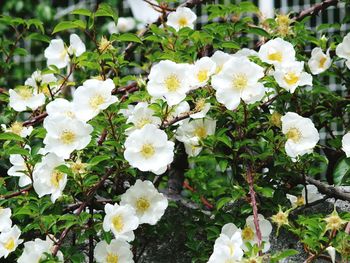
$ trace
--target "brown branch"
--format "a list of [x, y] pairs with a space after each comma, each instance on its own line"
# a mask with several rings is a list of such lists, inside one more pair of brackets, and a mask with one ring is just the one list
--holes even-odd
[[[109, 168], [99, 182], [94, 186], [87, 192], [86, 200], [83, 202], [81, 204], [75, 212], [76, 217], [77, 216], [81, 214], [81, 213], [86, 207], [94, 196], [95, 192], [102, 186], [106, 179], [110, 176], [116, 171], [115, 168]], [[61, 234], [59, 239], [53, 249], [52, 254], [54, 257], [57, 254], [64, 240], [72, 227], [72, 226], [65, 228], [63, 232]]]
[[31, 190], [34, 187], [31, 185], [29, 186], [27, 186], [27, 187], [20, 190], [16, 192], [11, 193], [6, 195], [0, 195], [0, 200], [7, 199], [18, 196], [26, 192]]
[[306, 176], [306, 181], [309, 183], [314, 185], [318, 188], [319, 192], [333, 198], [344, 200], [350, 202], [350, 194], [345, 192], [338, 188], [327, 184], [315, 179], [308, 176]]
[[23, 121], [23, 126], [29, 126], [40, 123], [45, 119], [48, 114], [45, 112], [38, 115], [31, 119], [24, 122]]
[[334, 6], [338, 4], [339, 0], [325, 0], [320, 3], [314, 5], [309, 8], [306, 9], [299, 13], [299, 14], [296, 18], [297, 21], [300, 21], [304, 19], [305, 17], [310, 16], [316, 15], [331, 6]]
[[192, 111], [185, 113], [172, 119], [168, 121], [165, 121], [160, 127], [160, 129], [164, 129], [176, 123], [189, 117], [190, 115], [196, 113]]

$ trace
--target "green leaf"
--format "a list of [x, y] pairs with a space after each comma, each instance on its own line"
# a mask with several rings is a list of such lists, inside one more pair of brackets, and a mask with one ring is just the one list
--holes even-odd
[[219, 210], [226, 204], [231, 201], [232, 201], [232, 198], [230, 197], [224, 197], [220, 199], [219, 199], [216, 204], [217, 211], [218, 210]]
[[27, 38], [32, 40], [36, 40], [48, 43], [50, 43], [50, 39], [51, 40], [48, 36], [40, 34], [41, 33], [34, 33], [30, 34]]
[[247, 29], [246, 32], [249, 33], [262, 36], [268, 38], [270, 37], [269, 33], [268, 33], [263, 29], [255, 27], [251, 27]]
[[296, 250], [292, 249], [287, 249], [289, 250], [285, 250], [281, 252], [276, 253], [276, 254], [271, 257], [271, 263], [276, 263], [280, 261], [282, 259], [295, 255], [299, 254], [300, 253]]
[[350, 174], [350, 158], [343, 158], [338, 161], [335, 167], [333, 174], [333, 179], [334, 185], [340, 185], [344, 182], [345, 182], [347, 178]]
[[117, 35], [113, 34], [111, 38], [111, 40], [114, 40], [122, 42], [134, 42], [142, 44], [142, 40], [137, 36], [135, 34], [129, 33], [125, 33], [123, 34]]
[[226, 42], [222, 43], [222, 47], [224, 48], [239, 49], [240, 49], [240, 47], [237, 43], [230, 41], [231, 42]]
[[18, 141], [22, 141], [22, 142], [24, 141], [23, 138], [18, 135], [17, 135], [13, 133], [3, 133], [1, 134], [0, 135], [0, 140]]
[[76, 20], [74, 21], [63, 21], [56, 25], [52, 33], [53, 34], [57, 33], [58, 32], [70, 29], [79, 28], [85, 29], [86, 25], [86, 23], [81, 20]]
[[89, 160], [91, 161], [88, 162], [90, 166], [94, 166], [103, 161], [106, 160], [110, 159], [110, 156], [104, 155], [100, 156], [96, 156]]
[[92, 12], [90, 10], [86, 9], [77, 9], [73, 11], [72, 10], [71, 14], [76, 15], [91, 16]]
[[98, 8], [98, 9], [95, 14], [96, 17], [111, 17], [113, 18], [116, 23], [118, 19], [117, 13], [116, 15], [115, 11], [112, 8], [112, 7], [107, 4], [103, 3], [101, 3]]

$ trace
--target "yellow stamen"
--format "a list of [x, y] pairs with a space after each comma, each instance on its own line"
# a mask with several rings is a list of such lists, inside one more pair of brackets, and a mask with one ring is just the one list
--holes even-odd
[[17, 90], [19, 91], [17, 91], [18, 95], [24, 100], [27, 100], [31, 98], [33, 95], [32, 89], [28, 87], [23, 87]]
[[203, 82], [207, 80], [208, 78], [208, 70], [200, 70], [197, 74], [197, 78], [199, 82]]
[[319, 64], [319, 68], [324, 68], [325, 64], [327, 60], [327, 58], [328, 57], [324, 56], [320, 59]]
[[11, 238], [5, 243], [4, 247], [6, 250], [11, 251], [13, 250], [15, 246], [15, 242], [13, 238]]
[[22, 123], [21, 122], [17, 122], [17, 121], [13, 123], [10, 128], [10, 131], [15, 134], [20, 135], [23, 130], [23, 128], [24, 128]]
[[302, 135], [299, 129], [295, 128], [291, 128], [291, 130], [290, 128], [286, 134], [286, 137], [291, 140], [295, 143], [298, 143], [302, 137]]
[[197, 136], [199, 138], [205, 138], [207, 136], [207, 132], [205, 128], [206, 127], [200, 126], [202, 127], [197, 127], [194, 132], [195, 136]]
[[179, 26], [182, 27], [189, 25], [188, 24], [188, 19], [185, 17], [180, 17], [178, 21]]
[[137, 199], [136, 204], [137, 212], [143, 213], [148, 210], [150, 206], [150, 202], [146, 198], [142, 197]]
[[172, 92], [173, 92], [179, 89], [180, 87], [180, 82], [177, 76], [173, 74], [169, 75], [165, 80], [165, 85], [168, 90]]
[[116, 231], [121, 232], [124, 226], [123, 219], [120, 215], [116, 215], [118, 216], [114, 216], [112, 220], [112, 224], [115, 230], [118, 230]]
[[297, 75], [293, 72], [290, 72], [286, 74], [285, 73], [284, 80], [288, 85], [292, 85], [296, 84], [299, 80], [299, 76]]
[[281, 52], [277, 51], [278, 52], [271, 53], [268, 55], [268, 59], [272, 61], [276, 61], [281, 63], [282, 61], [282, 57], [283, 57]]
[[74, 134], [72, 131], [68, 130], [64, 130], [61, 135], [60, 138], [61, 142], [65, 144], [70, 144], [74, 142], [76, 138], [75, 132]]
[[114, 254], [110, 253], [107, 254], [106, 263], [118, 263], [118, 256]]
[[240, 90], [240, 91], [244, 90], [247, 86], [248, 82], [247, 76], [244, 74], [240, 73], [240, 74], [235, 75], [233, 81], [233, 85], [234, 89]]
[[56, 170], [55, 169], [51, 175], [51, 184], [56, 188], [60, 187], [59, 186], [60, 181], [63, 179], [64, 175], [62, 172]]
[[243, 240], [249, 241], [254, 239], [255, 234], [254, 233], [253, 229], [248, 226], [246, 226], [242, 231], [242, 236]]
[[151, 157], [155, 154], [155, 150], [152, 144], [144, 144], [141, 149], [141, 153], [143, 156], [143, 157], [147, 159]]
[[140, 129], [146, 125], [146, 124], [150, 124], [151, 123], [150, 119], [144, 118], [140, 118], [142, 119], [138, 120], [135, 126], [136, 126], [136, 128]]
[[96, 110], [99, 106], [105, 102], [105, 98], [102, 96], [98, 94], [99, 95], [96, 95], [90, 99], [89, 104], [92, 108]]

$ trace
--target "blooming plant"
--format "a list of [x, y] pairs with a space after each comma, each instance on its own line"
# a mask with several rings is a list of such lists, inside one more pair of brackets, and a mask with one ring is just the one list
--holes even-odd
[[[303, 244], [306, 255], [305, 262], [316, 262], [320, 258], [345, 262], [350, 259], [350, 212], [340, 210], [334, 200], [350, 201], [349, 191], [342, 187], [350, 185], [350, 135], [349, 131], [350, 57], [350, 33], [322, 32], [328, 28], [341, 28], [341, 24], [350, 21], [350, 12], [337, 24], [323, 24], [313, 31], [305, 26], [308, 18], [332, 5], [341, 4], [350, 10], [350, 1], [331, 1], [313, 6], [299, 14], [277, 14], [276, 19], [266, 18], [252, 2], [222, 5], [190, 0], [181, 4], [151, 1], [141, 2], [152, 6], [152, 18], [144, 29], [141, 19], [119, 17], [114, 7], [102, 2], [94, 10], [76, 9], [70, 13], [77, 19], [61, 21], [51, 29], [37, 19], [26, 20], [5, 15], [0, 15], [1, 29], [0, 53], [5, 61], [0, 63], [1, 156], [0, 199], [0, 262], [83, 262], [118, 263], [147, 262], [147, 256], [176, 236], [180, 236], [184, 258], [175, 252], [158, 262], [279, 262], [300, 252], [292, 248], [275, 249], [272, 238], [289, 231]], [[27, 51], [19, 45], [28, 39], [38, 42], [47, 65], [36, 69], [23, 78], [7, 79], [19, 66], [13, 56], [27, 56]], [[208, 23], [199, 28], [194, 5], [204, 5], [208, 12]], [[328, 213], [302, 213], [318, 203], [331, 204], [333, 210]], [[326, 80], [333, 76], [337, 85], [344, 88], [342, 94], [333, 91]], [[17, 36], [12, 40], [11, 30], [15, 30]]]

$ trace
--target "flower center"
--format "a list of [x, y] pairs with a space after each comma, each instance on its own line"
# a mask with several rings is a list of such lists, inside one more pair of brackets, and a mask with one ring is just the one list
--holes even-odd
[[272, 216], [272, 220], [277, 224], [280, 226], [288, 224], [288, 214], [285, 212], [279, 211], [276, 215]]
[[247, 76], [244, 74], [240, 73], [240, 74], [235, 75], [233, 81], [233, 85], [234, 89], [236, 89], [240, 91], [241, 91], [247, 87], [248, 81]]
[[324, 56], [320, 59], [319, 64], [319, 68], [324, 68], [325, 64], [326, 60], [327, 62], [327, 58], [328, 57]]
[[15, 121], [17, 122], [14, 122], [11, 126], [10, 131], [15, 134], [20, 135], [23, 130], [23, 126], [22, 123]]
[[208, 70], [200, 70], [197, 74], [197, 78], [199, 82], [205, 82], [208, 78]]
[[291, 130], [290, 128], [286, 134], [287, 138], [291, 140], [295, 143], [299, 142], [302, 137], [302, 135], [299, 129], [295, 128], [291, 128]]
[[230, 255], [233, 256], [235, 251], [235, 245], [234, 244], [230, 244], [229, 247]]
[[51, 184], [56, 188], [60, 187], [59, 186], [60, 181], [63, 179], [64, 175], [62, 172], [56, 170], [55, 169], [51, 175]]
[[180, 86], [180, 82], [177, 76], [173, 74], [169, 75], [165, 80], [165, 85], [168, 90], [172, 92], [176, 91]]
[[198, 127], [196, 128], [194, 133], [196, 137], [197, 136], [198, 138], [202, 138], [206, 137], [207, 133], [205, 127], [201, 126], [202, 127]]
[[105, 102], [105, 100], [103, 96], [99, 95], [96, 95], [90, 99], [89, 103], [92, 108], [96, 110], [96, 108], [97, 110], [99, 106]]
[[118, 256], [114, 254], [110, 253], [108, 253], [106, 259], [106, 263], [118, 263]]
[[278, 51], [276, 52], [271, 53], [268, 55], [268, 59], [272, 61], [276, 61], [281, 63], [282, 61], [282, 52]]
[[195, 107], [194, 111], [198, 112], [202, 110], [203, 110], [203, 109], [205, 105], [205, 99], [201, 99], [197, 101]]
[[116, 215], [118, 216], [114, 216], [112, 220], [112, 224], [115, 230], [118, 230], [116, 231], [121, 232], [124, 226], [123, 219], [120, 215]]
[[136, 204], [137, 211], [142, 213], [146, 212], [149, 208], [150, 207], [150, 203], [147, 198], [142, 197], [137, 199]]
[[14, 249], [15, 245], [14, 239], [12, 238], [11, 238], [5, 243], [4, 247], [6, 250], [11, 251]]
[[220, 73], [223, 67], [223, 65], [217, 65], [215, 72], [216, 74]]
[[135, 126], [139, 129], [140, 129], [146, 125], [147, 124], [151, 124], [151, 123], [150, 119], [144, 118], [140, 118], [142, 119], [138, 120]]
[[188, 25], [188, 19], [185, 17], [180, 17], [178, 21], [178, 23], [180, 27], [184, 27], [184, 26]]
[[288, 85], [292, 85], [296, 84], [299, 80], [299, 76], [293, 72], [290, 72], [286, 74], [285, 73], [284, 80]]
[[64, 130], [61, 135], [60, 140], [65, 144], [71, 144], [75, 141], [76, 137], [75, 133], [71, 132], [73, 131], [68, 130]]
[[66, 111], [66, 113], [65, 113], [67, 117], [74, 118], [75, 116], [74, 112], [70, 111]]
[[248, 226], [246, 226], [242, 231], [242, 238], [245, 240], [250, 241], [248, 240], [253, 240], [255, 235], [253, 229]]
[[153, 156], [155, 152], [155, 150], [153, 146], [154, 145], [148, 144], [144, 144], [142, 147], [141, 152], [142, 156], [147, 159]]
[[18, 94], [23, 100], [27, 100], [31, 98], [33, 95], [32, 90], [30, 88], [26, 87], [23, 87], [18, 90]]
[[[64, 48], [64, 49], [60, 54], [59, 56], [60, 60], [65, 60], [66, 55], [67, 57], [67, 53], [68, 53], [66, 48]], [[73, 52], [74, 54], [74, 51]]]
[[100, 41], [99, 45], [98, 46], [99, 51], [102, 53], [107, 50], [111, 48], [112, 47], [111, 44], [113, 44], [109, 41], [108, 40], [107, 38], [103, 36]]

